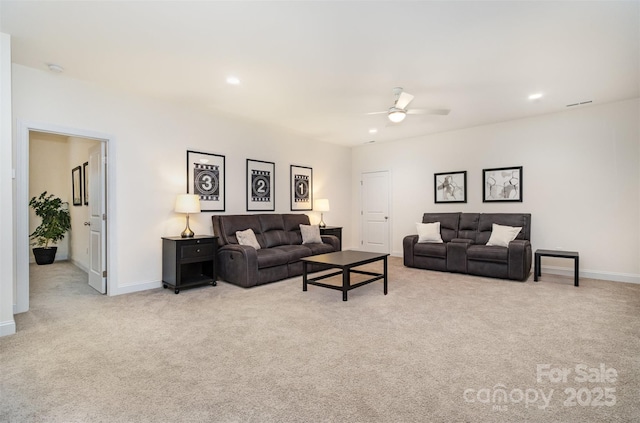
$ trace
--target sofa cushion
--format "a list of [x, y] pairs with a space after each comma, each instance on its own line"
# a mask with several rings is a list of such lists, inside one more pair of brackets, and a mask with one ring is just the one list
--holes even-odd
[[256, 251], [257, 255], [258, 269], [266, 268], [281, 265], [286, 265], [289, 260], [289, 254], [285, 251], [278, 249], [282, 247], [275, 247], [271, 248], [267, 248], [261, 249]]
[[[229, 216], [220, 216], [217, 220], [218, 225], [213, 226], [219, 226], [219, 231], [216, 231], [216, 235], [220, 237], [222, 241], [222, 245], [227, 244], [239, 244], [235, 233], [238, 231], [243, 231], [247, 229], [252, 229], [259, 243], [261, 236], [261, 225], [256, 215], [231, 215]], [[214, 219], [214, 225], [216, 222]]]
[[329, 253], [336, 251], [332, 245], [327, 243], [315, 243], [313, 244], [304, 244], [304, 248], [305, 247], [311, 250], [312, 254], [313, 255]]
[[418, 234], [418, 243], [443, 243], [440, 233], [440, 222], [436, 222], [432, 223], [416, 223], [416, 226]]
[[508, 247], [509, 243], [514, 240], [522, 228], [520, 227], [515, 227], [499, 225], [494, 223], [492, 226], [492, 232], [490, 237], [486, 245], [489, 246], [497, 246]]
[[441, 237], [444, 242], [448, 242], [457, 237], [460, 213], [424, 213], [422, 223], [431, 223], [440, 222], [440, 231]]
[[281, 214], [261, 214], [257, 215], [260, 223], [262, 235], [263, 236], [265, 248], [268, 248], [276, 246], [289, 244], [289, 238], [284, 229], [284, 222]]
[[300, 224], [309, 225], [310, 223], [308, 216], [304, 214], [283, 214], [282, 216], [284, 224], [284, 230], [286, 231], [289, 238], [289, 244], [298, 245], [302, 244], [302, 237], [300, 231]]
[[447, 248], [445, 243], [422, 243], [420, 244], [415, 244], [414, 249], [414, 255], [419, 256], [438, 257], [442, 258], [446, 258], [447, 252]]
[[474, 241], [476, 241], [478, 226], [479, 219], [480, 215], [479, 213], [461, 213], [460, 218], [458, 234], [458, 239], [468, 239]]
[[516, 239], [526, 240], [530, 240], [530, 231], [531, 215], [529, 214], [511, 213], [488, 213], [484, 214], [480, 214], [478, 225], [478, 232], [476, 236], [476, 244], [486, 244], [491, 236], [493, 225], [495, 223], [500, 225], [516, 227], [522, 227], [522, 230], [517, 235]]
[[319, 227], [318, 225], [305, 225], [301, 224], [299, 225], [302, 238], [302, 244], [322, 243]]
[[468, 260], [484, 261], [506, 263], [508, 262], [508, 248], [504, 247], [495, 246], [477, 245], [470, 245], [467, 250], [467, 256]]
[[297, 261], [301, 258], [306, 257], [312, 255], [312, 251], [305, 245], [285, 245], [272, 248], [276, 250], [287, 255], [288, 259], [288, 263], [291, 263]]
[[258, 250], [261, 248], [261, 247], [256, 238], [255, 234], [252, 229], [248, 229], [243, 231], [236, 231], [236, 237], [240, 245], [250, 246]]

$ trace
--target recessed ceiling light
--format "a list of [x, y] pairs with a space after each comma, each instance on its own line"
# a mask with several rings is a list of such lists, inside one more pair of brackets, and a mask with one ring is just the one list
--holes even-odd
[[370, 134], [374, 134], [378, 132], [379, 131], [375, 128], [371, 128], [370, 130], [369, 128], [369, 132]]
[[228, 78], [227, 76], [226, 82], [231, 85], [239, 85], [240, 83], [240, 79], [234, 76], [229, 76]]
[[55, 73], [62, 73], [64, 70], [65, 69], [61, 66], [56, 64], [49, 63], [47, 66], [49, 70]]
[[527, 98], [530, 100], [535, 100], [539, 99], [543, 97], [543, 94], [541, 93], [536, 93], [531, 95]]

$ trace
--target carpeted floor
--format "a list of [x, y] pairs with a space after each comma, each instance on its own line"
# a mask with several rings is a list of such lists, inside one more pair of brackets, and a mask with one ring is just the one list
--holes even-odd
[[312, 286], [302, 293], [300, 277], [246, 290], [220, 281], [217, 286], [185, 290], [178, 295], [162, 289], [114, 297], [100, 296], [86, 284], [86, 275], [69, 263], [31, 267], [31, 311], [16, 316], [17, 334], [0, 339], [0, 422], [588, 422], [640, 422], [640, 285], [581, 279], [579, 288], [573, 287], [572, 278], [544, 274], [540, 282], [523, 283], [405, 268], [399, 258], [389, 259], [389, 295], [383, 296], [381, 281], [350, 291], [348, 303], [341, 300], [341, 292]]

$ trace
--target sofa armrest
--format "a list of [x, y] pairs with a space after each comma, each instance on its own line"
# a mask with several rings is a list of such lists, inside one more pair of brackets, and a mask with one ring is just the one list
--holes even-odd
[[321, 235], [322, 241], [326, 244], [330, 244], [336, 252], [341, 250], [340, 245], [340, 241], [336, 236], [332, 235]]
[[522, 281], [528, 278], [530, 272], [532, 261], [532, 253], [530, 241], [526, 240], [514, 240], [509, 243], [508, 250], [508, 266], [509, 278], [513, 280], [518, 280]]
[[403, 240], [403, 254], [404, 266], [410, 267], [414, 267], [414, 247], [418, 240], [418, 234], [414, 235], [410, 235], [406, 236]]
[[255, 286], [258, 281], [258, 271], [257, 252], [253, 247], [234, 244], [228, 244], [218, 248], [217, 257], [218, 274], [220, 275], [221, 279], [245, 287]]
[[447, 249], [446, 262], [447, 270], [453, 272], [464, 273], [468, 273], [467, 260], [467, 248], [473, 244], [473, 240], [456, 238], [450, 242], [446, 243]]

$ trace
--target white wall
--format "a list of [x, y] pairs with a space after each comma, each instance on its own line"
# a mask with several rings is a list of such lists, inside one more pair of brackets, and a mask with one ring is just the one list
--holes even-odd
[[[226, 155], [226, 213], [245, 213], [245, 167], [247, 158], [276, 162], [276, 212], [289, 212], [289, 164], [312, 166], [314, 178], [314, 196], [331, 199], [330, 221], [332, 225], [348, 225], [350, 217], [350, 149], [329, 144], [320, 144], [280, 130], [220, 116], [214, 116], [71, 79], [66, 77], [13, 64], [13, 111], [16, 121], [38, 122], [110, 134], [117, 140], [116, 156], [107, 158], [115, 164], [114, 197], [109, 200], [116, 203], [115, 238], [108, 241], [116, 246], [116, 274], [109, 277], [117, 281], [109, 293], [116, 294], [158, 286], [161, 279], [161, 237], [177, 235], [184, 229], [184, 216], [173, 212], [175, 196], [186, 191], [186, 149]], [[198, 234], [212, 234], [211, 213], [202, 213], [191, 217], [191, 228]], [[312, 221], [319, 221], [319, 213], [311, 212]], [[347, 234], [344, 241], [347, 247], [352, 242]]]
[[[80, 166], [82, 170], [82, 195], [83, 201], [81, 206], [74, 206], [70, 200], [70, 210], [72, 227], [68, 237], [70, 245], [69, 250], [69, 259], [79, 267], [86, 271], [89, 269], [89, 254], [90, 228], [83, 223], [89, 222], [89, 206], [84, 204], [85, 193], [84, 192], [85, 183], [84, 179], [85, 177], [83, 164], [89, 160], [89, 150], [94, 146], [98, 145], [99, 141], [75, 137], [68, 137], [68, 166], [67, 177], [69, 181], [71, 177], [70, 173], [71, 169]], [[69, 190], [69, 198], [72, 199], [71, 186], [69, 182], [67, 186]]]
[[11, 87], [11, 57], [10, 36], [0, 32], [0, 336], [9, 335], [15, 333], [15, 322], [13, 316], [13, 312], [15, 276], [15, 258], [13, 202], [13, 188], [12, 179], [13, 167], [12, 163], [13, 151], [11, 137], [12, 132]]
[[[360, 174], [365, 171], [390, 170], [392, 179], [392, 253], [401, 256], [403, 236], [415, 233], [415, 222], [421, 221], [423, 212], [448, 211], [479, 212], [528, 212], [532, 214], [532, 248], [559, 248], [579, 251], [582, 275], [596, 278], [640, 282], [640, 162], [639, 99], [608, 104], [590, 106], [564, 112], [427, 136], [391, 143], [370, 144], [354, 148], [352, 166], [352, 192], [358, 193]], [[523, 203], [482, 203], [482, 169], [523, 165]], [[467, 170], [467, 204], [434, 204], [434, 173]], [[351, 225], [353, 240], [359, 240], [359, 195], [354, 195]], [[569, 268], [573, 262], [560, 260], [548, 262], [553, 266]]]

